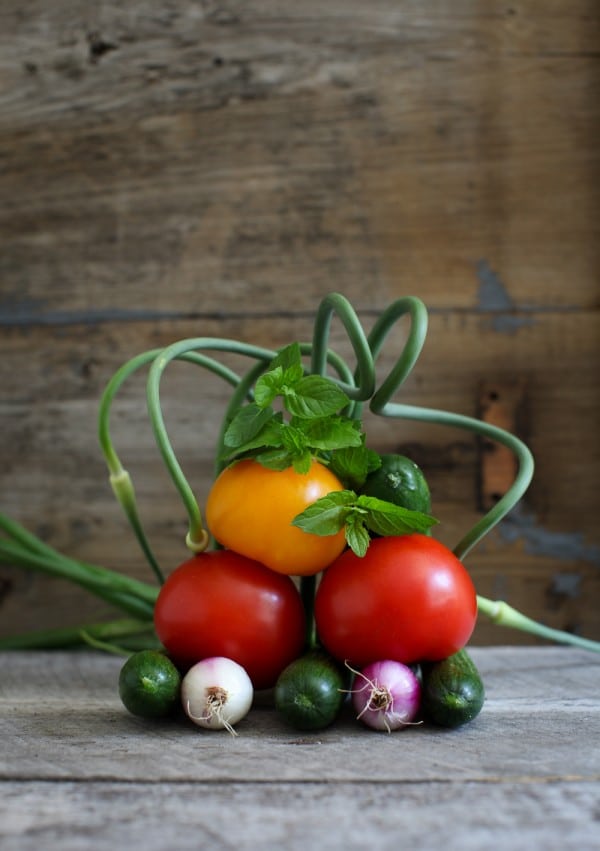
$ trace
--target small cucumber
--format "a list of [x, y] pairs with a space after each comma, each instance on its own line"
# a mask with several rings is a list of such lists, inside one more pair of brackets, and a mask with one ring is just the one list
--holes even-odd
[[381, 467], [369, 474], [364, 484], [360, 490], [361, 494], [376, 497], [392, 503], [401, 507], [426, 513], [431, 512], [431, 496], [427, 481], [421, 469], [412, 460], [405, 456], [396, 454], [386, 454], [381, 456]]
[[179, 703], [181, 676], [175, 665], [163, 652], [155, 650], [141, 650], [129, 657], [120, 670], [118, 685], [121, 700], [126, 709], [134, 715], [147, 718], [158, 718], [170, 714]]
[[425, 716], [439, 726], [455, 728], [472, 721], [480, 713], [485, 697], [484, 686], [478, 670], [465, 648], [440, 662], [422, 664], [423, 687], [422, 692], [422, 710]]
[[332, 659], [320, 651], [310, 651], [287, 666], [279, 677], [275, 687], [275, 707], [285, 721], [291, 726], [299, 730], [317, 730], [329, 726], [339, 714], [345, 697], [344, 690], [345, 681], [342, 671]]

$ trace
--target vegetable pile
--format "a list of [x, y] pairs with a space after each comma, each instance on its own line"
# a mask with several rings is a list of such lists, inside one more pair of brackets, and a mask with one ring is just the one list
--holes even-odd
[[[289, 726], [315, 731], [333, 723], [347, 706], [365, 726], [389, 732], [423, 721], [453, 728], [469, 722], [479, 714], [485, 698], [482, 679], [466, 649], [479, 613], [504, 626], [598, 651], [599, 643], [538, 624], [505, 604], [478, 595], [463, 560], [470, 551], [515, 505], [531, 482], [534, 461], [528, 448], [514, 435], [476, 419], [448, 412], [405, 405], [391, 400], [417, 361], [427, 330], [427, 311], [419, 298], [405, 297], [388, 306], [366, 336], [350, 303], [335, 292], [320, 302], [311, 343], [294, 342], [277, 352], [223, 338], [199, 337], [142, 353], [123, 365], [110, 380], [100, 402], [99, 437], [114, 490], [156, 580], [149, 584], [99, 566], [81, 563], [52, 549], [13, 520], [0, 513], [0, 561], [66, 578], [114, 605], [126, 616], [105, 623], [31, 633], [0, 640], [0, 649], [89, 645], [128, 656], [119, 674], [118, 691], [126, 709], [140, 717], [155, 718], [182, 712], [198, 727], [230, 730], [251, 710], [255, 690], [273, 690], [273, 706]], [[462, 429], [503, 444], [516, 455], [519, 470], [510, 489], [451, 550], [435, 539], [430, 490], [424, 474], [412, 460], [402, 455], [380, 455], [369, 445], [362, 414], [366, 404], [375, 415], [437, 423]], [[109, 425], [111, 406], [125, 380], [147, 367], [147, 404], [157, 445], [188, 515], [187, 559], [164, 575], [144, 531], [132, 482], [112, 444]], [[161, 407], [160, 386], [163, 374], [172, 360], [183, 360], [216, 374], [233, 387], [215, 449], [215, 476], [204, 510], [200, 508], [169, 441]], [[389, 375], [376, 387], [376, 363], [387, 336], [405, 315], [411, 320], [405, 344]], [[342, 320], [357, 360], [354, 370], [329, 346], [329, 329], [334, 313]], [[253, 362], [240, 376], [212, 356], [219, 351], [243, 355]]]

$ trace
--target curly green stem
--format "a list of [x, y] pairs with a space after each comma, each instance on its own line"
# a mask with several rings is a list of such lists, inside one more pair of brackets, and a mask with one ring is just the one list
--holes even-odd
[[121, 646], [128, 650], [146, 648], [158, 648], [160, 645], [155, 635], [152, 620], [145, 620], [128, 618], [78, 626], [28, 631], [18, 635], [0, 638], [0, 651], [9, 650], [56, 649], [68, 649], [82, 646], [88, 643], [85, 636], [89, 636], [98, 641], [110, 642], [118, 640]]
[[512, 485], [499, 501], [470, 529], [455, 547], [454, 551], [458, 558], [463, 559], [478, 542], [499, 522], [508, 514], [526, 491], [532, 479], [534, 468], [533, 456], [527, 446], [519, 439], [512, 434], [495, 426], [467, 416], [439, 410], [399, 404], [386, 403], [381, 413], [386, 416], [414, 420], [463, 429], [499, 442], [513, 451], [518, 461], [518, 471]]
[[28, 568], [70, 581], [81, 586], [98, 597], [132, 615], [143, 618], [152, 618], [157, 592], [156, 588], [115, 571], [62, 556], [50, 548], [45, 552], [26, 548], [17, 541], [0, 541], [0, 563]]
[[80, 632], [84, 645], [103, 652], [122, 657], [127, 657], [130, 655], [130, 651], [122, 645], [118, 645], [113, 642], [98, 638], [84, 628]]
[[[4, 514], [0, 512], [0, 528], [11, 540], [14, 545], [18, 545], [25, 553], [29, 552], [36, 555], [50, 559], [62, 559], [63, 557], [60, 553], [37, 537], [16, 521]], [[0, 543], [6, 543], [1, 538]]]
[[527, 489], [533, 476], [534, 464], [531, 452], [523, 442], [509, 432], [474, 418], [449, 412], [390, 402], [391, 398], [409, 374], [417, 360], [425, 341], [428, 323], [427, 310], [423, 302], [414, 297], [406, 297], [393, 303], [380, 315], [369, 336], [369, 343], [375, 359], [379, 353], [385, 340], [396, 321], [406, 314], [410, 315], [411, 323], [409, 335], [402, 351], [390, 373], [372, 398], [370, 404], [371, 411], [377, 415], [414, 420], [459, 428], [473, 432], [479, 436], [485, 436], [506, 446], [515, 454], [518, 462], [518, 472], [511, 487], [489, 512], [474, 525], [454, 548], [454, 552], [461, 559], [501, 520], [511, 511]]
[[269, 362], [275, 354], [270, 350], [232, 340], [220, 338], [201, 337], [178, 341], [162, 350], [151, 366], [147, 384], [147, 399], [149, 415], [156, 440], [164, 462], [188, 514], [189, 526], [186, 543], [193, 552], [202, 552], [209, 543], [209, 536], [203, 525], [202, 516], [195, 495], [184, 474], [169, 439], [162, 412], [160, 400], [160, 381], [165, 369], [170, 362], [191, 352], [206, 349], [216, 350], [239, 354]]
[[225, 458], [226, 450], [224, 439], [226, 431], [236, 414], [245, 403], [253, 398], [253, 388], [256, 381], [268, 368], [268, 361], [258, 360], [241, 379], [231, 396], [223, 416], [217, 440], [214, 474], [215, 479], [228, 463]]
[[370, 408], [375, 414], [387, 415], [385, 409], [390, 399], [409, 375], [417, 360], [425, 342], [428, 326], [428, 315], [424, 303], [416, 297], [405, 297], [395, 301], [381, 313], [367, 337], [375, 361], [386, 338], [397, 321], [406, 315], [410, 316], [410, 327], [408, 336], [403, 348], [393, 368], [371, 399]]
[[524, 615], [503, 601], [493, 601], [478, 595], [477, 599], [478, 611], [488, 617], [494, 624], [527, 632], [533, 635], [558, 643], [571, 645], [598, 653], [600, 652], [600, 642], [595, 641], [560, 630], [548, 627]]
[[375, 388], [375, 376], [374, 363], [368, 341], [356, 313], [348, 300], [338, 293], [331, 293], [321, 301], [315, 319], [313, 335], [311, 373], [319, 375], [325, 374], [328, 351], [330, 327], [334, 312], [338, 315], [347, 332], [357, 360], [356, 380], [336, 382], [351, 400], [364, 401], [371, 397]]
[[[123, 467], [112, 442], [109, 425], [111, 409], [115, 397], [122, 385], [134, 372], [151, 363], [162, 353], [163, 349], [158, 348], [143, 352], [129, 360], [118, 369], [107, 384], [100, 401], [98, 421], [98, 432], [99, 442], [109, 469], [111, 487], [131, 526], [142, 550], [159, 583], [164, 582], [164, 576], [148, 540], [139, 515], [134, 487], [130, 475]], [[212, 358], [195, 352], [184, 352], [178, 358], [208, 369], [234, 386], [239, 382], [240, 378], [236, 373]]]
[[[117, 370], [108, 382], [100, 400], [98, 420], [98, 432], [99, 442], [107, 463], [110, 472], [117, 474], [122, 470], [122, 464], [114, 448], [110, 434], [110, 418], [111, 408], [115, 397], [125, 380], [141, 368], [150, 364], [163, 352], [164, 348], [156, 348], [144, 352], [130, 359]], [[240, 379], [239, 375], [214, 359], [193, 351], [181, 353], [177, 358], [205, 368], [222, 378], [235, 387]]]

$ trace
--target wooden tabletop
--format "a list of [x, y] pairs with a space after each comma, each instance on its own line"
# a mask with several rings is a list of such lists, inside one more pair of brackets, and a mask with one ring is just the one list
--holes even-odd
[[0, 653], [0, 847], [5, 851], [155, 849], [299, 848], [340, 849], [444, 848], [449, 849], [595, 849], [599, 847], [600, 755], [600, 655], [562, 647], [496, 647], [471, 650], [485, 682], [487, 697], [482, 713], [468, 726], [452, 731], [421, 725], [388, 735], [363, 728], [350, 714], [325, 731], [305, 735], [286, 727], [273, 710], [267, 695], [261, 695], [248, 716], [237, 726], [238, 738], [223, 732], [204, 731], [183, 720], [149, 722], [129, 715], [120, 703], [115, 684], [122, 659], [94, 652]]

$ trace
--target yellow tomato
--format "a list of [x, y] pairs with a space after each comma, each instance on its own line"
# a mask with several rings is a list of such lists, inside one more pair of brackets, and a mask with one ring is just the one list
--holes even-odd
[[332, 536], [319, 536], [305, 532], [292, 524], [293, 518], [316, 500], [343, 487], [335, 475], [319, 462], [313, 461], [308, 474], [299, 474], [291, 467], [281, 471], [269, 470], [253, 460], [244, 460], [227, 467], [216, 479], [209, 494], [206, 506], [206, 523], [211, 533], [220, 544], [241, 554], [258, 561], [275, 571], [289, 575], [313, 575], [332, 563], [346, 546], [343, 530]]

